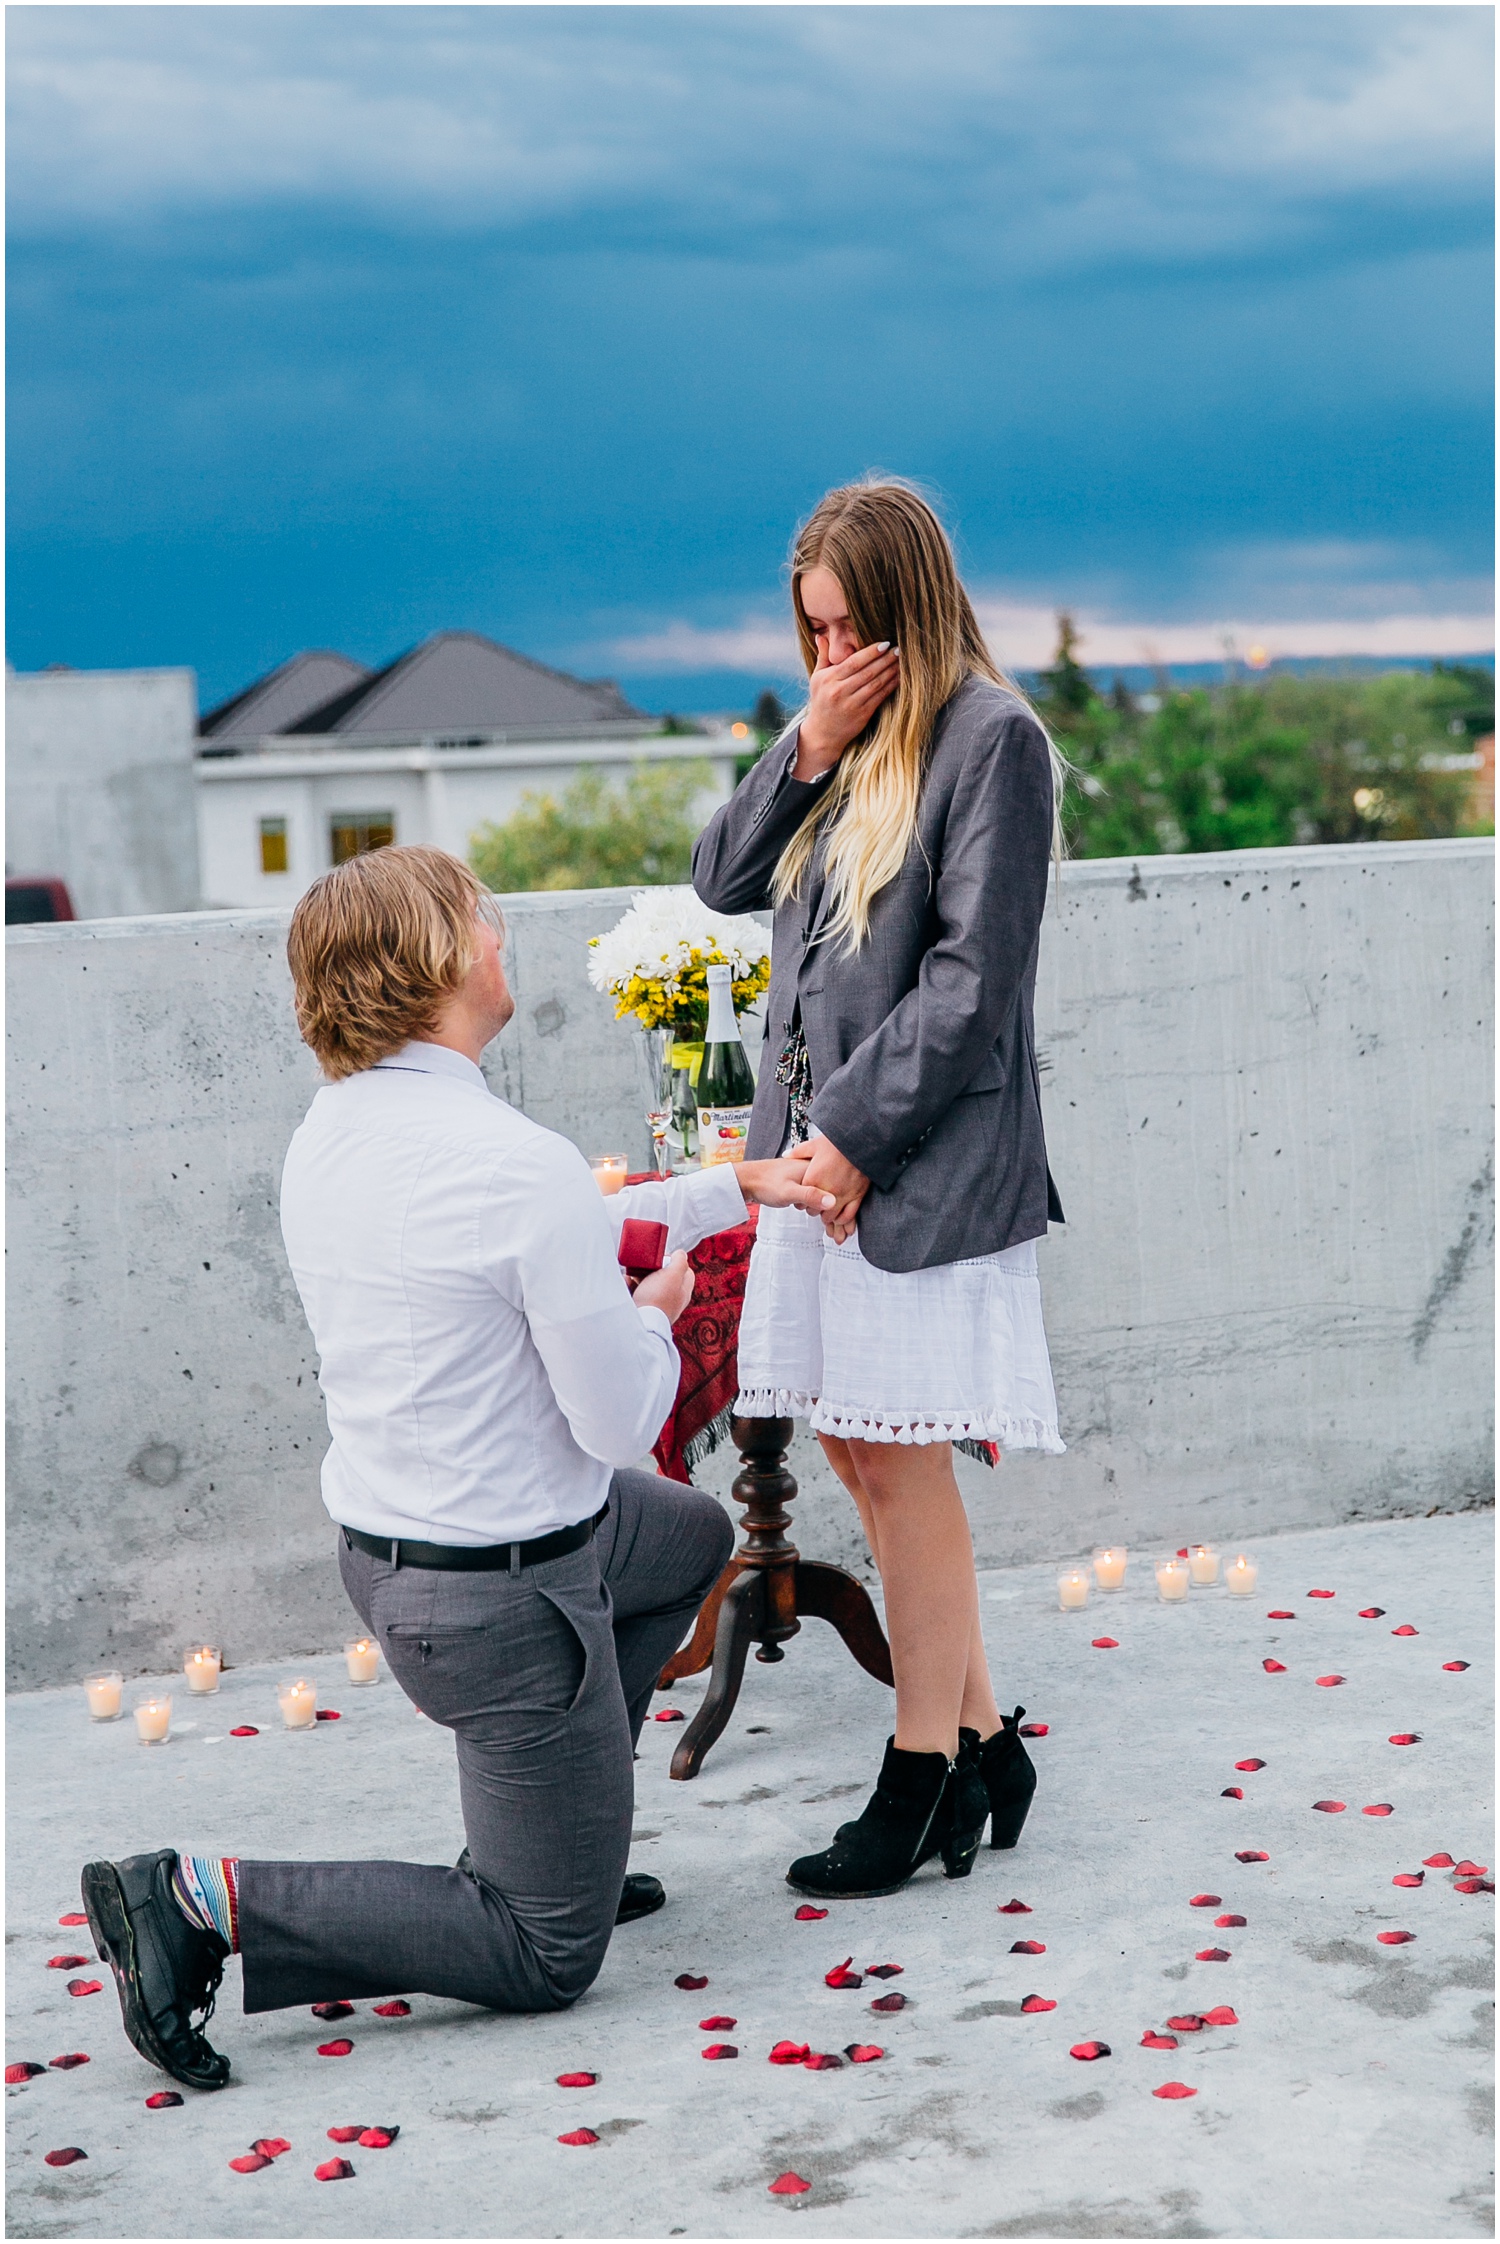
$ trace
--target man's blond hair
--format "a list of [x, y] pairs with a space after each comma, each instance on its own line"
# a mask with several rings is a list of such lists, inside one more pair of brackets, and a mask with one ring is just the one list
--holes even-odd
[[336, 1081], [373, 1066], [415, 1038], [433, 1033], [446, 1002], [455, 994], [476, 959], [475, 920], [482, 913], [503, 933], [498, 907], [467, 866], [446, 852], [427, 846], [389, 846], [358, 856], [316, 879], [294, 909], [287, 943], [299, 1030], [328, 1077]]

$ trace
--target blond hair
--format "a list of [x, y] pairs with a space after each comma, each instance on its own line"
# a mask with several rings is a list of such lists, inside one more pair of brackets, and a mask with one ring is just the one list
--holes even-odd
[[430, 1034], [478, 956], [474, 922], [482, 912], [503, 933], [498, 907], [462, 861], [431, 846], [389, 846], [360, 855], [315, 880], [293, 911], [287, 947], [299, 1031], [329, 1078], [336, 1081], [373, 1066], [412, 1039]]
[[[900, 648], [900, 684], [858, 740], [845, 750], [818, 803], [785, 847], [772, 884], [777, 904], [797, 894], [824, 825], [832, 826], [825, 863], [835, 905], [826, 926], [830, 941], [842, 934], [851, 953], [866, 939], [872, 901], [900, 872], [915, 833], [926, 751], [939, 713], [969, 676], [980, 676], [1026, 700], [993, 659], [959, 576], [948, 537], [930, 505], [914, 487], [895, 478], [873, 477], [828, 492], [796, 537], [791, 564], [792, 605], [806, 668], [813, 672], [818, 649], [800, 599], [800, 579], [816, 567], [832, 572], [845, 596], [851, 627], [862, 647], [885, 639]], [[1060, 860], [1062, 843], [1059, 812], [1067, 767], [1048, 735], [1054, 786], [1053, 851]]]

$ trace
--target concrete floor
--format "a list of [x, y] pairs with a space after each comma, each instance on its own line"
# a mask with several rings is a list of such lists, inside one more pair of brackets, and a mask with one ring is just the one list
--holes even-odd
[[[753, 1664], [734, 1722], [693, 1785], [666, 1778], [677, 1725], [648, 1723], [639, 1764], [636, 1864], [668, 1882], [669, 1908], [619, 1934], [598, 1984], [570, 2014], [504, 2018], [418, 1995], [402, 2022], [358, 2013], [335, 2029], [301, 2011], [243, 2019], [232, 1964], [213, 2036], [235, 2065], [231, 2088], [153, 2113], [144, 2099], [165, 2084], [123, 2042], [113, 1992], [72, 1999], [46, 1957], [87, 1947], [87, 1929], [60, 1929], [83, 1859], [163, 1844], [248, 1854], [455, 1856], [461, 1841], [449, 1744], [391, 1686], [348, 1690], [338, 1658], [303, 1663], [344, 1718], [301, 1736], [279, 1730], [273, 1684], [296, 1664], [231, 1673], [216, 1701], [186, 1702], [168, 1749], [139, 1749], [130, 1724], [91, 1728], [77, 1690], [10, 1702], [9, 2062], [87, 2050], [90, 2064], [8, 2088], [13, 2237], [758, 2237], [795, 2229], [824, 2237], [1464, 2237], [1489, 2231], [1491, 1895], [1460, 1896], [1442, 1869], [1413, 1891], [1390, 1882], [1438, 1851], [1490, 1865], [1491, 1518], [1465, 1515], [1319, 1531], [1260, 1544], [1261, 1595], [1241, 1606], [1215, 1590], [1163, 1609], [1141, 1553], [1126, 1592], [1065, 1617], [1043, 1567], [984, 1576], [983, 1609], [997, 1676], [1050, 1731], [1034, 1746], [1041, 1791], [1021, 1846], [950, 1885], [931, 1869], [895, 1898], [838, 1905], [823, 1923], [796, 1923], [783, 1868], [858, 1805], [877, 1764], [892, 1703], [814, 1622], [777, 1668]], [[889, 2057], [835, 2073], [769, 2066], [766, 2052], [783, 2036], [829, 2050], [872, 2038]], [[318, 2184], [331, 2124], [400, 2123], [390, 2150], [349, 2149], [353, 2181]], [[1141, 2033], [1221, 2004], [1240, 2019], [1150, 2052]], [[894, 1961], [902, 1977], [834, 1993], [823, 1975], [852, 1951], [856, 1967]], [[291, 2139], [275, 2166], [242, 2177], [227, 2164], [262, 2133]], [[1206, 1889], [1248, 1924], [1224, 1933], [1189, 1898]], [[892, 1987], [909, 1998], [899, 2016], [872, 2017], [870, 1999]], [[698, 2051], [715, 2038], [738, 2044], [738, 2062], [704, 2064]], [[787, 2168], [814, 2185], [801, 2197], [767, 2194]], [[602, 2138], [594, 2148], [560, 2147], [557, 2136], [585, 2124]], [[320, 2059], [317, 2043], [347, 2030], [352, 2056]], [[42, 2153], [73, 2144], [88, 2160], [50, 2170]], [[598, 2072], [591, 2090], [553, 2085], [573, 2068]], [[1085, 2064], [1068, 2051], [1095, 2038], [1113, 2054]], [[1058, 2007], [1022, 2016], [1019, 1999], [1035, 1990]], [[1172, 2079], [1198, 2090], [1190, 2100], [1152, 2096]], [[697, 2029], [714, 2012], [736, 2017], [732, 2033]], [[683, 1970], [708, 1976], [700, 1993], [673, 1986]], [[1046, 1944], [1034, 1958], [1008, 1953], [1022, 1936]], [[691, 1712], [701, 1679], [670, 1695]], [[1230, 1962], [1193, 1960], [1217, 1942]], [[1033, 1914], [996, 1914], [1015, 1895]]]

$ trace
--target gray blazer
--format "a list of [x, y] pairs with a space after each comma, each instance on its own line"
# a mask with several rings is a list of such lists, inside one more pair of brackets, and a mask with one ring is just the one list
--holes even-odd
[[[873, 901], [868, 937], [855, 955], [819, 937], [832, 905], [823, 876], [823, 836], [799, 897], [776, 911], [764, 1054], [747, 1145], [749, 1158], [776, 1156], [787, 1126], [787, 1091], [775, 1078], [775, 1065], [799, 1002], [815, 1088], [810, 1120], [873, 1183], [857, 1220], [861, 1251], [876, 1267], [900, 1273], [987, 1254], [1042, 1235], [1063, 1212], [1047, 1167], [1034, 1046], [1033, 995], [1050, 854], [1053, 788], [1045, 736], [1024, 703], [986, 680], [971, 676], [939, 714], [928, 754], [914, 839], [901, 872]], [[788, 777], [794, 729], [769, 749], [699, 836], [693, 856], [693, 886], [710, 908], [731, 912], [766, 908], [780, 854], [817, 798], [818, 786]]]

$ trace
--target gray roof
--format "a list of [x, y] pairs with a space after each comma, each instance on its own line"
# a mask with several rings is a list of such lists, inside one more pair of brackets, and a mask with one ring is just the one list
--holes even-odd
[[451, 738], [498, 733], [564, 733], [576, 729], [654, 727], [654, 721], [628, 703], [613, 681], [584, 681], [540, 664], [477, 633], [456, 630], [437, 633], [386, 667], [366, 676], [281, 728], [290, 734], [336, 736], [350, 740], [406, 740], [430, 736]]
[[265, 736], [285, 732], [307, 714], [372, 675], [367, 667], [331, 650], [313, 650], [300, 653], [203, 715], [198, 722], [199, 736], [224, 746], [247, 744]]

